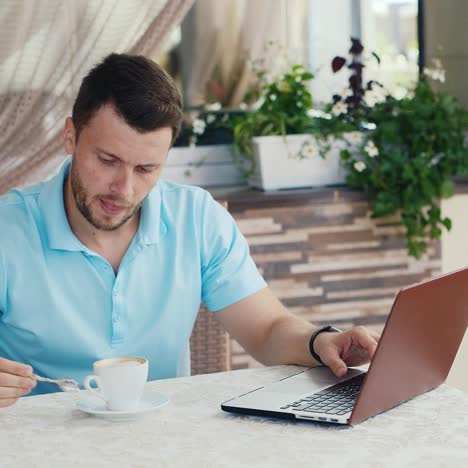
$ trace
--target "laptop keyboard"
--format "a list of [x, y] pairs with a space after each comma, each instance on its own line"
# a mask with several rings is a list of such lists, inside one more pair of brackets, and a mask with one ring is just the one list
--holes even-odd
[[290, 409], [294, 411], [298, 411], [320, 413], [331, 415], [343, 415], [351, 411], [357, 399], [362, 382], [364, 378], [365, 374], [361, 374], [348, 380], [335, 385], [284, 406], [280, 409]]

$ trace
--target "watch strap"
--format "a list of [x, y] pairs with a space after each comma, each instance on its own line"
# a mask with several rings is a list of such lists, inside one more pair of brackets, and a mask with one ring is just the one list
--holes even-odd
[[339, 332], [343, 331], [331, 325], [327, 325], [321, 327], [314, 331], [309, 341], [309, 349], [311, 354], [314, 359], [323, 365], [325, 365], [318, 354], [315, 352], [314, 348], [314, 344], [315, 340], [320, 333], [327, 332]]

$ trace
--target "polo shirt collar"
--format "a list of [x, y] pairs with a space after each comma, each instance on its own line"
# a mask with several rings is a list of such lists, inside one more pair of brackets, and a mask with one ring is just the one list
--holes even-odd
[[137, 235], [142, 242], [148, 245], [155, 244], [159, 241], [160, 237], [165, 235], [167, 232], [167, 227], [162, 216], [162, 199], [160, 182], [158, 182], [156, 186], [150, 191], [141, 208], [140, 222]]
[[[64, 203], [64, 183], [70, 171], [71, 157], [69, 156], [64, 162], [58, 173], [48, 181], [44, 183], [43, 188], [39, 195], [38, 202], [48, 240], [49, 248], [58, 250], [79, 251], [90, 251], [76, 236], [71, 229], [66, 213]], [[167, 231], [166, 224], [161, 219], [161, 206], [162, 202], [161, 191], [158, 184], [150, 192], [144, 202], [141, 209], [140, 225], [136, 234], [136, 240], [148, 245], [157, 243], [161, 235], [164, 235]]]

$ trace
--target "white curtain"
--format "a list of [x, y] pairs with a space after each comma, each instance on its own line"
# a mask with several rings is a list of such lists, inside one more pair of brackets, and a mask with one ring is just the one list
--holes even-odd
[[62, 149], [61, 134], [65, 117], [71, 114], [71, 107], [82, 79], [89, 69], [110, 52], [127, 52], [154, 57], [164, 44], [173, 28], [178, 25], [192, 4], [193, 0], [0, 0], [0, 194], [12, 187], [31, 182], [50, 174], [64, 156]]
[[254, 77], [248, 63], [248, 59], [264, 58], [267, 44], [272, 41], [286, 48], [288, 52], [303, 63], [307, 58], [306, 32], [308, 12], [308, 0], [197, 0], [182, 24], [181, 64], [184, 77], [184, 93], [187, 105], [198, 105], [206, 103], [208, 97], [221, 102], [224, 107], [238, 107]]

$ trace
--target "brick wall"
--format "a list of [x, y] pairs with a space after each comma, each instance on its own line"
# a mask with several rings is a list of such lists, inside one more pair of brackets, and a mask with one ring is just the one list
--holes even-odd
[[[344, 188], [336, 189], [322, 189], [283, 191], [267, 193], [251, 191], [226, 195], [229, 209], [249, 243], [252, 255], [260, 271], [276, 295], [291, 311], [316, 324], [333, 324], [344, 329], [357, 325], [364, 325], [381, 330], [390, 311], [394, 296], [400, 288], [440, 274], [441, 270], [440, 242], [436, 242], [431, 245], [427, 254], [419, 261], [408, 256], [400, 227], [390, 220], [376, 222], [370, 218], [369, 201], [363, 193]], [[231, 346], [233, 369], [258, 366], [257, 362], [247, 355], [241, 347], [232, 339]]]

